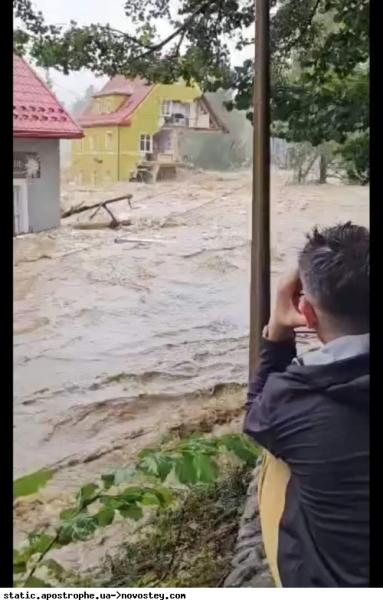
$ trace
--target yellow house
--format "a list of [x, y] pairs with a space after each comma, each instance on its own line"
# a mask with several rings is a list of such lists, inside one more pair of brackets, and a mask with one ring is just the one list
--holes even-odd
[[182, 82], [169, 85], [161, 84], [151, 85], [140, 79], [129, 80], [121, 76], [116, 76], [109, 81], [99, 93], [95, 94], [84, 113], [78, 120], [85, 134], [83, 139], [73, 142], [72, 147], [72, 171], [78, 184], [102, 185], [119, 181], [144, 180], [155, 180], [170, 170], [174, 172], [180, 161], [177, 142], [177, 132], [181, 127], [201, 131], [227, 131], [224, 124], [214, 112], [210, 104], [197, 86], [188, 86]]

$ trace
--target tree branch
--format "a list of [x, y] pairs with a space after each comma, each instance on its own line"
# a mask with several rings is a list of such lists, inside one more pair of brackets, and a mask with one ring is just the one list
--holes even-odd
[[[134, 60], [139, 60], [145, 58], [154, 52], [160, 50], [176, 37], [180, 34], [183, 34], [180, 42], [177, 48], [177, 52], [178, 52], [185, 35], [188, 27], [194, 19], [204, 8], [208, 7], [212, 3], [208, 0], [204, 0], [197, 6], [187, 19], [168, 36], [164, 39], [155, 44], [150, 45], [142, 42], [137, 38], [123, 31], [110, 27], [110, 25], [100, 26], [105, 31], [112, 32], [145, 49], [146, 50], [134, 58]], [[27, 0], [28, 6], [30, 4]]]
[[182, 33], [181, 35], [173, 56], [176, 58], [179, 56], [181, 46], [185, 37], [186, 33], [186, 28]]
[[206, 0], [200, 4], [182, 24], [167, 37], [161, 41], [156, 44], [151, 46], [146, 52], [144, 52], [135, 58], [135, 61], [146, 57], [152, 53], [162, 49], [166, 45], [181, 33], [186, 31], [187, 28], [198, 14], [206, 7], [210, 5], [210, 0]]
[[112, 28], [108, 25], [104, 27], [107, 29], [107, 30], [126, 38], [128, 40], [146, 49], [151, 50], [152, 46], [144, 43], [142, 42], [137, 38], [127, 33], [114, 28]]
[[304, 36], [307, 32], [308, 28], [310, 27], [319, 7], [321, 0], [316, 0], [312, 10], [304, 26], [300, 31], [298, 36], [283, 47], [282, 48], [284, 52], [288, 52], [301, 41]]

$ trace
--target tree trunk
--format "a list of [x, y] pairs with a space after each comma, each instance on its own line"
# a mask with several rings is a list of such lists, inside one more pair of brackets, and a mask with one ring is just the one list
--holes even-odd
[[61, 216], [62, 219], [72, 216], [72, 215], [80, 213], [96, 208], [96, 209], [105, 208], [108, 204], [121, 201], [126, 199], [131, 209], [131, 204], [130, 200], [133, 198], [132, 194], [125, 194], [125, 195], [107, 200], [101, 201], [91, 205], [86, 205], [82, 202], [80, 205], [72, 207], [62, 213]]
[[325, 184], [327, 181], [327, 159], [326, 157], [322, 152], [320, 156], [319, 171], [319, 179], [318, 183], [321, 184]]

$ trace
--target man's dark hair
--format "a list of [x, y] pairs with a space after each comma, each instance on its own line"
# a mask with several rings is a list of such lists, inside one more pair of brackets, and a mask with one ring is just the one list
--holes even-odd
[[369, 320], [369, 231], [365, 228], [348, 222], [344, 224], [326, 228], [319, 230], [316, 226], [311, 234], [307, 236], [308, 240], [299, 257], [299, 268], [304, 287], [309, 295], [318, 303], [318, 307], [339, 322], [352, 326], [368, 328]]

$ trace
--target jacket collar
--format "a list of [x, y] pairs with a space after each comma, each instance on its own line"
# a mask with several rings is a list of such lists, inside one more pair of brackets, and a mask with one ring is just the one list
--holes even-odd
[[298, 358], [293, 360], [293, 364], [298, 364], [306, 366], [325, 365], [345, 360], [356, 357], [360, 355], [369, 354], [370, 346], [370, 334], [343, 336], [325, 344], [322, 348], [308, 352]]

